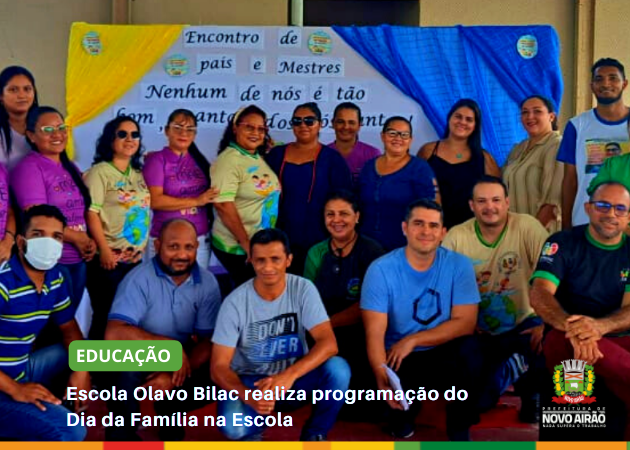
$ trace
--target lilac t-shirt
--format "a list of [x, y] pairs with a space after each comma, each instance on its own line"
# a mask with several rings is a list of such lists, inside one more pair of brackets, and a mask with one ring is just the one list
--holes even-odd
[[8, 210], [10, 202], [9, 191], [9, 178], [7, 169], [4, 164], [0, 164], [0, 240], [4, 239], [5, 235], [8, 215]]
[[[40, 204], [48, 204], [58, 207], [65, 217], [69, 228], [78, 231], [87, 232], [85, 217], [85, 204], [80, 191], [71, 176], [60, 163], [54, 161], [36, 152], [32, 152], [21, 161], [17, 165], [10, 173], [10, 184], [19, 206], [23, 210], [27, 207]], [[63, 252], [59, 262], [63, 264], [73, 264], [83, 261], [79, 251], [72, 243], [64, 242]]]
[[[381, 155], [381, 151], [370, 145], [357, 140], [352, 150], [345, 158], [351, 172], [353, 181], [356, 184], [361, 171], [366, 162]], [[337, 150], [336, 143], [332, 141], [328, 146]]]
[[[184, 155], [178, 156], [166, 146], [163, 150], [147, 155], [143, 171], [144, 178], [148, 187], [162, 187], [165, 195], [177, 198], [185, 198], [196, 197], [208, 189], [209, 185], [205, 175], [188, 152]], [[198, 235], [206, 235], [209, 230], [207, 212], [207, 207], [195, 207], [174, 211], [153, 210], [153, 216], [150, 237], [158, 237], [163, 223], [171, 219], [184, 218], [191, 222], [195, 227]]]

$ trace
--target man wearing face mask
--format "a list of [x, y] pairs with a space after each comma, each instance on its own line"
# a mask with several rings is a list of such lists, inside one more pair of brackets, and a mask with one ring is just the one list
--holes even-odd
[[[0, 439], [55, 441], [80, 441], [85, 438], [86, 430], [83, 426], [67, 426], [68, 409], [61, 406], [61, 399], [52, 393], [63, 386], [54, 384], [69, 373], [67, 351], [59, 344], [32, 351], [33, 342], [50, 317], [62, 332], [64, 344], [67, 348], [72, 341], [82, 339], [81, 331], [73, 317], [68, 283], [56, 265], [61, 255], [66, 219], [56, 207], [48, 205], [37, 205], [27, 210], [23, 219], [23, 233], [16, 238], [18, 252], [0, 270], [0, 368]], [[72, 372], [66, 385], [89, 391], [91, 385], [88, 372]], [[75, 413], [83, 409], [85, 405], [78, 400], [74, 405]]]
[[[155, 410], [160, 415], [167, 415], [199, 408], [208, 402], [193, 400], [195, 386], [211, 386], [209, 366], [212, 336], [221, 300], [218, 283], [212, 274], [197, 264], [196, 257], [198, 242], [195, 227], [185, 219], [174, 219], [164, 223], [155, 244], [156, 255], [149, 264], [141, 264], [127, 274], [118, 288], [109, 316], [105, 336], [106, 340], [179, 340], [184, 348], [182, 368], [175, 372], [127, 372], [119, 373], [114, 385], [130, 394], [139, 386], [167, 391], [178, 388], [188, 390], [188, 401], [160, 401], [155, 403]], [[127, 401], [109, 401], [109, 410], [115, 414], [130, 418], [132, 413], [140, 412], [139, 403], [129, 394]], [[127, 422], [125, 427], [107, 427], [106, 432], [107, 440], [124, 441], [137, 440], [136, 427]], [[184, 427], [160, 427], [160, 441], [183, 440], [185, 433]]]

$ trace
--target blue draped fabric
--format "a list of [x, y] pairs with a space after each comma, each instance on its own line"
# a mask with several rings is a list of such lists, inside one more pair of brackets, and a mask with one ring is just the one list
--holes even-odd
[[[558, 37], [553, 27], [544, 25], [517, 26], [401, 27], [385, 25], [376, 27], [332, 27], [336, 33], [382, 75], [421, 106], [428, 119], [440, 137], [444, 134], [447, 113], [455, 102], [462, 98], [472, 98], [479, 103], [482, 113], [482, 134], [483, 144], [501, 166], [513, 145], [525, 138], [526, 134], [520, 123], [519, 103], [529, 95], [538, 94], [549, 97], [559, 109], [563, 92], [563, 84], [559, 58], [560, 46]], [[517, 50], [517, 41], [524, 36], [534, 36], [538, 43], [538, 53], [530, 59], [522, 57]]]

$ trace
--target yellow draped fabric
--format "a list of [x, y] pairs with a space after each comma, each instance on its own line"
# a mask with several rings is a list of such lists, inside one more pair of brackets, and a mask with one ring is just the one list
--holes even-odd
[[[172, 45], [181, 34], [184, 25], [149, 25], [145, 26], [123, 25], [101, 25], [82, 23], [74, 23], [71, 28], [66, 79], [67, 125], [76, 127], [94, 118], [117, 101], [145, 75]], [[96, 56], [87, 52], [83, 44], [85, 36], [90, 32], [99, 34], [102, 49]], [[69, 156], [73, 156], [72, 137], [70, 133], [67, 148]]]

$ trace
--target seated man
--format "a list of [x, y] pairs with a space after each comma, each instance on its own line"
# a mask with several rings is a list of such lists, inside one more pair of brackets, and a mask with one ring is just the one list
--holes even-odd
[[[212, 274], [198, 265], [196, 261], [196, 253], [198, 244], [195, 226], [183, 219], [175, 219], [164, 223], [159, 237], [155, 242], [156, 255], [149, 264], [141, 264], [127, 274], [117, 291], [110, 314], [105, 337], [109, 340], [179, 340], [184, 348], [182, 368], [176, 372], [121, 372], [116, 383], [117, 388], [127, 390], [127, 401], [109, 401], [109, 408], [112, 413], [125, 416], [125, 427], [107, 427], [106, 432], [107, 440], [138, 440], [135, 427], [130, 424], [131, 414], [139, 412], [139, 404], [132, 395], [135, 388], [141, 385], [158, 390], [169, 390], [179, 387], [188, 391], [187, 401], [159, 401], [155, 403], [156, 412], [160, 415], [193, 410], [203, 406], [205, 402], [193, 400], [194, 387], [210, 385], [209, 364], [211, 349], [210, 341], [221, 301], [218, 283]], [[185, 434], [184, 427], [160, 427], [160, 440], [182, 440]]]
[[[481, 299], [477, 328], [484, 357], [484, 377], [480, 408], [485, 410], [492, 408], [508, 387], [518, 380], [517, 388], [522, 400], [520, 415], [522, 422], [538, 423], [538, 394], [540, 383], [544, 383], [544, 362], [540, 354], [543, 329], [542, 320], [536, 316], [529, 302], [529, 281], [548, 233], [538, 220], [529, 215], [509, 212], [509, 200], [506, 186], [500, 178], [485, 176], [474, 185], [470, 205], [475, 217], [449, 230], [441, 245], [471, 258], [476, 272]], [[530, 369], [525, 372], [522, 357]]]
[[[473, 266], [467, 258], [439, 246], [446, 232], [441, 207], [433, 201], [422, 199], [409, 205], [402, 227], [407, 240], [407, 246], [393, 251], [375, 261], [368, 270], [362, 289], [361, 306], [366, 331], [368, 356], [380, 390], [393, 389], [386, 371], [386, 364], [398, 374], [404, 391], [424, 388], [426, 392], [434, 389], [443, 392], [445, 387], [469, 392], [466, 401], [450, 401], [447, 406], [447, 433], [450, 440], [469, 440], [468, 428], [477, 420], [477, 389], [481, 367], [481, 356], [477, 339], [473, 334], [477, 320], [479, 298]], [[392, 409], [390, 419], [390, 432], [396, 438], [407, 438], [414, 434], [414, 419], [421, 405], [420, 401], [414, 401], [406, 412], [398, 402], [388, 399], [387, 403]]]
[[626, 410], [630, 409], [630, 328], [630, 242], [624, 233], [629, 223], [630, 195], [626, 187], [616, 182], [607, 182], [596, 187], [585, 206], [590, 224], [575, 227], [552, 235], [544, 246], [536, 270], [533, 275], [530, 296], [532, 307], [550, 328], [543, 341], [543, 350], [547, 367], [551, 371], [564, 360], [575, 358], [594, 364], [597, 376], [616, 397], [625, 403]]
[[[48, 205], [37, 205], [27, 210], [23, 218], [23, 234], [16, 237], [17, 253], [0, 270], [0, 373], [0, 438], [23, 441], [83, 441], [87, 430], [81, 426], [67, 426], [68, 409], [61, 405], [61, 399], [52, 392], [61, 391], [67, 386], [88, 390], [92, 387], [88, 372], [73, 372], [69, 379], [68, 354], [61, 344], [51, 346], [32, 352], [33, 342], [50, 317], [59, 326], [66, 348], [72, 341], [83, 339], [80, 330], [73, 317], [68, 284], [56, 264], [61, 255], [66, 219], [56, 207]], [[84, 404], [78, 400], [74, 405], [74, 413], [84, 409]], [[53, 382], [59, 382], [61, 377], [61, 384], [55, 387]]]
[[[342, 358], [333, 356], [337, 353], [337, 345], [332, 328], [320, 297], [314, 285], [304, 278], [285, 273], [292, 260], [287, 236], [279, 229], [265, 229], [254, 234], [250, 244], [252, 264], [256, 274], [255, 278], [242, 285], [226, 298], [220, 310], [213, 339], [214, 344], [211, 369], [213, 379], [222, 389], [238, 391], [239, 400], [219, 401], [218, 414], [227, 418], [227, 425], [220, 430], [230, 439], [259, 440], [265, 427], [251, 426], [237, 426], [232, 422], [233, 414], [242, 413], [242, 417], [254, 417], [272, 414], [274, 410], [296, 406], [296, 402], [278, 401], [266, 399], [254, 400], [249, 390], [303, 390], [310, 394], [313, 390], [339, 390], [345, 392], [348, 388], [350, 376], [349, 366]], [[317, 401], [302, 431], [300, 440], [325, 440], [344, 402], [331, 399]], [[312, 349], [308, 350], [306, 338], [307, 330], [315, 342]]]

